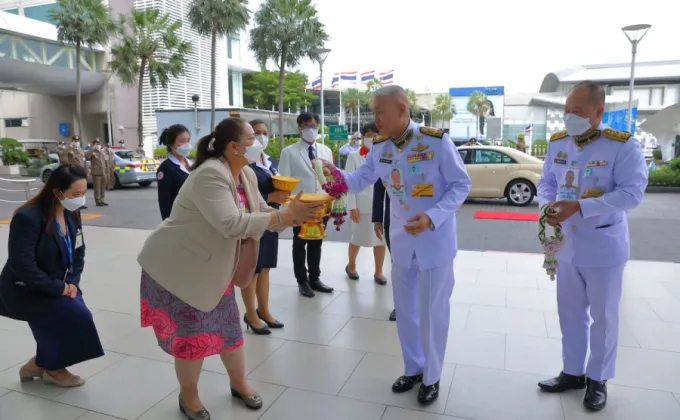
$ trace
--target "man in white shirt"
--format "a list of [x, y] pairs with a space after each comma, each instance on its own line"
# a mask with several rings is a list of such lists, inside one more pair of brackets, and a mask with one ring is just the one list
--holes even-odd
[[[300, 180], [296, 189], [292, 194], [296, 194], [301, 190], [306, 193], [313, 193], [322, 192], [321, 187], [317, 179], [312, 162], [317, 159], [333, 162], [332, 151], [326, 145], [316, 143], [318, 132], [319, 119], [317, 115], [312, 113], [301, 113], [297, 119], [298, 128], [300, 132], [301, 140], [283, 149], [281, 153], [279, 165], [279, 173], [284, 176], [294, 177]], [[295, 274], [298, 284], [300, 294], [310, 298], [315, 296], [314, 291], [325, 293], [330, 293], [334, 290], [320, 281], [320, 267], [322, 240], [305, 240], [298, 238], [300, 227], [294, 227], [293, 246], [292, 250]]]

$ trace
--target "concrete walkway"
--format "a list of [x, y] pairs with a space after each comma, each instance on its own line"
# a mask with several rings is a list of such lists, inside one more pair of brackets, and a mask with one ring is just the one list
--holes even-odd
[[[536, 382], [558, 373], [561, 368], [560, 332], [556, 310], [555, 287], [541, 269], [541, 257], [536, 255], [461, 251], [456, 261], [456, 284], [452, 299], [451, 327], [439, 402], [421, 411], [414, 391], [401, 396], [391, 393], [390, 384], [403, 372], [395, 324], [385, 320], [392, 308], [391, 288], [378, 286], [372, 282], [372, 254], [364, 250], [360, 256], [360, 282], [345, 279], [346, 244], [331, 242], [324, 244], [323, 280], [337, 289], [334, 294], [307, 299], [298, 295], [290, 255], [290, 241], [281, 240], [279, 268], [272, 272], [271, 304], [277, 317], [287, 326], [266, 338], [246, 334], [247, 371], [255, 389], [262, 395], [266, 407], [254, 413], [229, 396], [229, 379], [216, 356], [206, 361], [201, 379], [202, 399], [215, 420], [442, 420], [463, 419], [486, 420], [574, 420], [595, 418], [617, 420], [680, 420], [680, 264], [633, 261], [626, 268], [617, 377], [610, 384], [609, 406], [597, 415], [585, 412], [581, 404], [583, 392], [547, 396], [537, 391]], [[135, 257], [149, 231], [86, 226], [87, 261], [82, 284], [87, 302], [93, 310], [107, 356], [73, 367], [73, 372], [88, 378], [83, 388], [66, 390], [38, 383], [19, 384], [18, 367], [35, 353], [35, 344], [26, 324], [0, 318], [0, 420], [111, 420], [115, 419], [182, 420], [177, 408], [177, 385], [171, 358], [157, 347], [152, 330], [139, 328], [139, 269]], [[0, 226], [0, 243], [6, 243], [8, 226]], [[6, 247], [1, 247], [0, 260], [6, 261]]]

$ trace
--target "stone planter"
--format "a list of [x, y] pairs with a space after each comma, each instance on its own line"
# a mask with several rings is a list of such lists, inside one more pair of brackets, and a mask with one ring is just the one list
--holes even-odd
[[10, 165], [8, 166], [4, 165], [0, 165], [0, 175], [20, 175], [20, 166], [18, 165]]
[[679, 194], [680, 192], [680, 187], [660, 186], [648, 186], [645, 192], [648, 193], [672, 193]]

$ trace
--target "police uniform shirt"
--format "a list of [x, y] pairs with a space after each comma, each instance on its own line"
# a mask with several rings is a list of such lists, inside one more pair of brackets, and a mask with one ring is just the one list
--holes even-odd
[[626, 263], [630, 254], [627, 211], [635, 207], [641, 202], [647, 185], [648, 171], [639, 143], [629, 133], [610, 129], [602, 125], [596, 131], [583, 136], [570, 136], [564, 131], [556, 133], [551, 137], [544, 165], [544, 172], [538, 186], [539, 207], [557, 200], [579, 199], [581, 210], [561, 224], [566, 237], [565, 247], [558, 254], [558, 260], [578, 266], [588, 267], [611, 266]]

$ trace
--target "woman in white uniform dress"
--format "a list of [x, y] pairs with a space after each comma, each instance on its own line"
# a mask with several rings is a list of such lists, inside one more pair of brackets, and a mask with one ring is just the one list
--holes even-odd
[[[386, 245], [383, 239], [378, 239], [374, 231], [372, 221], [373, 187], [369, 187], [357, 194], [349, 194], [346, 198], [346, 206], [352, 222], [352, 236], [349, 246], [349, 262], [345, 270], [348, 277], [352, 280], [358, 280], [359, 276], [356, 265], [356, 260], [361, 247], [369, 247], [373, 248], [375, 264], [374, 281], [381, 285], [386, 285], [386, 280], [382, 270], [386, 252]], [[378, 129], [372, 121], [361, 128], [362, 141], [362, 147], [357, 151], [350, 153], [348, 157], [345, 170], [350, 173], [356, 170], [366, 161], [365, 156], [370, 150], [373, 138], [378, 135]]]

